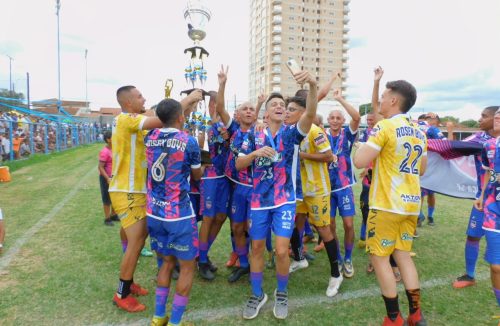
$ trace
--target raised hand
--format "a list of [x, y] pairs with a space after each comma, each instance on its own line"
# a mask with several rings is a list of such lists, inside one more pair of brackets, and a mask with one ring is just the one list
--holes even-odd
[[218, 80], [219, 84], [225, 84], [227, 80], [227, 77], [229, 66], [226, 66], [226, 68], [224, 71], [224, 67], [225, 66], [221, 65], [221, 69], [218, 74]]
[[263, 93], [261, 93], [258, 97], [258, 102], [260, 103], [264, 103], [267, 97], [267, 95]]
[[264, 157], [271, 158], [271, 159], [276, 155], [276, 151], [272, 148], [268, 146], [266, 146], [259, 149], [254, 152], [257, 157]]
[[340, 88], [339, 89], [335, 89], [333, 92], [333, 95], [334, 99], [338, 101], [343, 99], [342, 92]]
[[309, 83], [310, 85], [315, 84], [316, 84], [316, 80], [314, 76], [309, 73], [308, 71], [303, 70], [295, 74], [294, 75], [294, 79], [300, 84]]
[[376, 81], [380, 81], [384, 73], [383, 67], [379, 66], [374, 69], [374, 80]]

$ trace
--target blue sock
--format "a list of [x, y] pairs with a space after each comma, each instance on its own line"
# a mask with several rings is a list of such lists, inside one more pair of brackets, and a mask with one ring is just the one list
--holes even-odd
[[257, 273], [251, 272], [250, 275], [252, 292], [255, 296], [260, 297], [261, 297], [263, 293], [262, 288], [263, 276], [263, 272], [255, 272]]
[[232, 247], [232, 251], [235, 252], [236, 252], [236, 246], [234, 238], [234, 234], [232, 231], [230, 234], [230, 238]]
[[465, 255], [466, 271], [467, 275], [473, 278], [475, 277], [475, 268], [479, 253], [479, 241], [471, 241], [468, 239], [466, 240], [465, 251]]
[[157, 268], [160, 269], [163, 264], [163, 258], [159, 256], [158, 255], [156, 259], [157, 261]]
[[342, 262], [343, 262], [343, 260], [341, 252], [339, 243], [338, 239], [335, 239], [335, 240], [337, 244], [337, 255], [339, 263]]
[[366, 239], [366, 223], [362, 223], [361, 225], [360, 234], [360, 240], [361, 240], [365, 241]]
[[425, 217], [422, 211], [421, 209], [418, 217], [418, 221], [424, 221], [425, 219]]
[[156, 301], [155, 312], [154, 316], [157, 317], [165, 317], [166, 313], [166, 305], [169, 293], [169, 288], [167, 287], [159, 287], [159, 285], [156, 289]]
[[352, 255], [353, 245], [352, 243], [348, 243], [344, 242], [345, 253], [345, 257], [343, 258], [347, 261], [348, 260], [352, 260]]
[[213, 237], [209, 235], [208, 242], [208, 247], [207, 251], [210, 250], [211, 247], [216, 238], [217, 237]]
[[199, 247], [199, 262], [202, 263], [207, 263], [208, 261], [208, 243], [206, 242], [201, 242], [200, 240]]
[[428, 218], [431, 219], [433, 218], [433, 215], [435, 207], [428, 206]]
[[125, 241], [121, 241], [122, 247], [122, 251], [124, 254], [126, 250], [128, 245], [128, 240], [123, 240]]
[[307, 219], [306, 220], [304, 230], [305, 235], [313, 236], [313, 232], [309, 223]]
[[272, 236], [271, 231], [269, 228], [266, 238], [266, 249], [269, 253], [270, 252], [273, 250], [272, 243]]
[[284, 275], [278, 274], [278, 273], [276, 274], [277, 280], [277, 291], [280, 292], [287, 292], [287, 288], [289, 276], [288, 274]]
[[249, 266], [248, 257], [248, 249], [245, 245], [244, 247], [236, 247], [236, 252], [238, 256], [240, 262], [240, 266], [243, 267], [247, 267]]
[[493, 288], [494, 293], [497, 301], [498, 306], [500, 306], [500, 290], [495, 288]]
[[173, 300], [171, 316], [170, 315], [169, 323], [176, 325], [180, 324], [182, 317], [186, 307], [189, 300], [189, 298], [187, 297], [182, 296], [177, 293], [176, 293]]

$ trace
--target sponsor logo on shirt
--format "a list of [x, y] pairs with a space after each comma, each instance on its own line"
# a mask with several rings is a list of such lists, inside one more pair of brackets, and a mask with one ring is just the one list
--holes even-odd
[[400, 196], [403, 201], [403, 202], [407, 203], [410, 202], [417, 203], [421, 201], [421, 196], [417, 195], [413, 195], [401, 194], [401, 196]]
[[382, 247], [386, 247], [393, 246], [395, 243], [395, 241], [386, 239], [382, 239], [381, 241], [381, 245]]

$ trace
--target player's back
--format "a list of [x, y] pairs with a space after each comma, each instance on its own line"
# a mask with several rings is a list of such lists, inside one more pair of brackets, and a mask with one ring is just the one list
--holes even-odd
[[406, 115], [399, 114], [389, 119], [382, 120], [378, 123], [368, 141], [369, 145], [381, 151], [374, 163], [372, 182], [370, 193], [370, 207], [376, 209], [407, 215], [418, 215], [420, 208], [420, 169], [422, 157], [427, 154], [427, 144], [426, 137], [418, 127], [410, 121]]
[[[301, 159], [300, 171], [303, 191], [305, 196], [325, 196], [329, 194], [331, 190], [330, 180], [328, 168], [328, 164], [325, 162], [321, 162], [304, 159]], [[322, 129], [313, 124], [307, 136], [302, 142], [300, 146], [300, 151], [311, 154], [322, 153], [331, 150], [328, 138]]]

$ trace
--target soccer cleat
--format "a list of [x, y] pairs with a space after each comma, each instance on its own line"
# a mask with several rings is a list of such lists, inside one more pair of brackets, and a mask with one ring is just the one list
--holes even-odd
[[148, 294], [149, 292], [147, 289], [143, 288], [138, 284], [136, 283], [132, 283], [130, 287], [131, 294], [138, 296], [144, 296]]
[[435, 226], [435, 224], [433, 220], [429, 220], [427, 224], [430, 226]]
[[314, 261], [316, 257], [310, 253], [308, 252], [303, 252], [303, 255], [306, 260], [310, 262]]
[[218, 270], [218, 269], [217, 265], [212, 262], [208, 256], [207, 257], [207, 261], [211, 272], [214, 273]]
[[266, 268], [269, 269], [274, 269], [275, 267], [275, 254], [274, 249], [272, 252], [268, 252], [269, 257], [266, 263]]
[[144, 257], [152, 257], [153, 255], [153, 254], [150, 250], [145, 247], [143, 247], [141, 251], [140, 255]]
[[130, 295], [125, 298], [119, 298], [116, 292], [113, 299], [113, 303], [119, 307], [119, 308], [124, 310], [128, 312], [138, 312], [143, 311], [147, 308], [146, 307], [145, 305], [140, 303], [136, 298]]
[[420, 308], [412, 314], [409, 315], [407, 320], [408, 326], [427, 326], [427, 323], [421, 312], [421, 310]]
[[293, 260], [291, 261], [289, 269], [289, 273], [292, 273], [301, 269], [307, 268], [309, 265], [307, 259], [303, 259], [299, 261]]
[[346, 260], [343, 264], [343, 275], [347, 278], [352, 278], [354, 275], [354, 269], [351, 260]]
[[393, 321], [388, 317], [386, 316], [384, 319], [382, 326], [406, 326], [408, 325], [401, 315], [401, 313], [399, 313], [396, 319]]
[[228, 282], [231, 283], [238, 281], [241, 277], [250, 273], [250, 267], [248, 266], [246, 267], [239, 267], [234, 269], [230, 275], [228, 279]]
[[114, 214], [110, 216], [110, 219], [113, 221], [119, 222], [120, 220], [117, 214]]
[[111, 219], [105, 219], [104, 222], [105, 225], [108, 226], [114, 226], [114, 224]]
[[457, 289], [463, 288], [471, 286], [474, 286], [476, 283], [475, 279], [466, 274], [464, 274], [456, 279], [453, 283], [453, 287]]
[[366, 241], [361, 239], [358, 242], [358, 247], [359, 249], [363, 249], [366, 248]]
[[258, 315], [260, 310], [265, 303], [266, 303], [268, 298], [266, 294], [264, 292], [260, 298], [253, 295], [249, 298], [245, 306], [243, 313], [243, 318], [246, 319], [254, 319]]
[[284, 319], [287, 317], [288, 313], [288, 293], [286, 292], [280, 292], [276, 290], [275, 290], [274, 294], [275, 300], [275, 302], [273, 310], [274, 316], [278, 319]]
[[320, 252], [320, 251], [324, 250], [324, 242], [321, 242], [321, 243], [315, 246], [313, 250], [316, 252]]
[[202, 278], [206, 280], [211, 281], [216, 277], [210, 269], [210, 265], [207, 263], [199, 263], [198, 265], [199, 269], [199, 273]]
[[326, 296], [329, 297], [333, 297], [337, 294], [341, 284], [342, 284], [343, 280], [343, 278], [341, 274], [340, 276], [336, 278], [334, 277], [330, 277], [329, 283], [326, 292]]
[[235, 252], [231, 252], [230, 256], [228, 260], [225, 264], [225, 266], [229, 268], [234, 266], [238, 260], [238, 256]]
[[169, 320], [168, 316], [162, 317], [158, 317], [154, 316], [151, 322], [150, 326], [165, 326], [167, 325]]
[[174, 324], [170, 322], [166, 325], [169, 326], [193, 326], [195, 325], [191, 322], [182, 321], [178, 324]]

